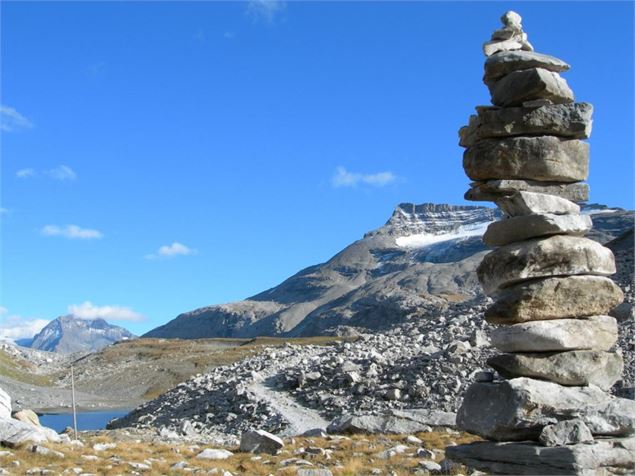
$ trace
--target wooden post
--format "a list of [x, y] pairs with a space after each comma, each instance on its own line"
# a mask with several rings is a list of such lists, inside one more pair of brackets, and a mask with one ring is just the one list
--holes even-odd
[[72, 400], [73, 422], [74, 431], [75, 439], [76, 441], [78, 438], [77, 424], [76, 409], [75, 393], [74, 376], [74, 369], [72, 363], [71, 365], [71, 384]]

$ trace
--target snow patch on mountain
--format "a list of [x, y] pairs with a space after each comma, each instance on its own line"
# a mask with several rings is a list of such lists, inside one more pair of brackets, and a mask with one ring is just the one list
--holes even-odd
[[395, 238], [397, 246], [405, 248], [420, 248], [446, 241], [454, 240], [476, 236], [482, 236], [485, 232], [487, 228], [492, 221], [488, 221], [480, 223], [475, 223], [465, 226], [461, 226], [454, 232], [439, 234], [423, 233]]

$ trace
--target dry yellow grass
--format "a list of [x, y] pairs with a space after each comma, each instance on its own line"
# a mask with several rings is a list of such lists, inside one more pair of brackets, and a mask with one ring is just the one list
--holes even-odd
[[[183, 470], [171, 468], [176, 463], [184, 461], [188, 468], [206, 471], [216, 468], [222, 473], [228, 471], [235, 475], [240, 474], [259, 476], [278, 474], [285, 476], [295, 475], [299, 466], [292, 462], [285, 465], [285, 460], [296, 458], [309, 462], [314, 468], [327, 467], [335, 476], [356, 476], [370, 473], [372, 469], [380, 469], [384, 475], [393, 472], [400, 475], [411, 474], [421, 459], [413, 455], [418, 446], [411, 444], [409, 454], [397, 455], [388, 459], [377, 458], [377, 453], [405, 442], [405, 436], [395, 435], [358, 435], [347, 438], [304, 438], [286, 439], [284, 449], [276, 455], [241, 453], [235, 448], [228, 448], [235, 455], [226, 460], [205, 460], [195, 458], [203, 449], [214, 447], [207, 445], [172, 444], [156, 442], [118, 441], [115, 448], [97, 452], [91, 447], [96, 443], [114, 442], [109, 436], [92, 436], [82, 435], [83, 449], [69, 445], [51, 444], [45, 446], [65, 454], [65, 458], [31, 453], [29, 446], [8, 450], [12, 454], [0, 456], [0, 466], [14, 474], [24, 474], [36, 468], [51, 471], [55, 474], [63, 473], [72, 474], [73, 468], [80, 468], [83, 472], [104, 475], [129, 474], [135, 470], [144, 474], [163, 474], [170, 475], [185, 474]], [[420, 446], [435, 451], [437, 463], [443, 458], [442, 449], [452, 441], [460, 444], [474, 441], [476, 437], [466, 434], [453, 435], [442, 430], [415, 435], [424, 441]], [[326, 454], [298, 454], [299, 448], [324, 448]], [[151, 469], [143, 470], [135, 469], [130, 463], [147, 464]], [[13, 461], [19, 461], [19, 466], [14, 465]]]

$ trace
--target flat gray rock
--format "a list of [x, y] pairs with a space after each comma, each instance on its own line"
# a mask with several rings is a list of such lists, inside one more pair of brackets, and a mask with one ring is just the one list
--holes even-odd
[[635, 430], [635, 401], [611, 396], [594, 386], [578, 387], [569, 387], [550, 382], [521, 377], [494, 383], [474, 383], [468, 388], [457, 416], [457, 423], [460, 429], [495, 441], [510, 441], [537, 440], [544, 426], [563, 420], [577, 418], [583, 420], [594, 435], [620, 436], [631, 435]]
[[482, 108], [477, 108], [478, 114], [470, 116], [469, 124], [459, 130], [460, 146], [469, 147], [479, 140], [489, 138], [500, 138], [524, 135], [551, 135], [565, 138], [580, 139], [587, 138], [591, 135], [593, 106], [587, 103], [569, 103], [565, 104], [549, 104], [538, 107]]
[[492, 295], [507, 286], [531, 279], [548, 277], [590, 274], [607, 276], [615, 273], [615, 262], [612, 252], [595, 241], [586, 238], [561, 235], [557, 235], [546, 238], [539, 238], [511, 244], [501, 247], [485, 256], [477, 269], [477, 276], [486, 294]]
[[493, 105], [504, 107], [520, 106], [525, 102], [540, 99], [548, 99], [556, 104], [573, 102], [575, 96], [566, 81], [556, 73], [540, 68], [533, 68], [525, 70], [512, 72], [489, 86]]
[[590, 216], [577, 214], [561, 215], [543, 214], [539, 215], [518, 216], [494, 222], [489, 225], [483, 237], [483, 242], [489, 246], [500, 246], [533, 238], [561, 234], [576, 236], [584, 236], [592, 227], [592, 222]]
[[606, 351], [611, 349], [617, 340], [618, 336], [617, 321], [611, 316], [594, 316], [589, 318], [573, 319], [562, 319], [543, 321], [536, 321], [497, 327], [491, 330], [490, 334], [492, 345], [499, 350], [505, 352], [545, 352], [575, 350], [591, 350]]
[[582, 444], [560, 447], [546, 447], [527, 442], [519, 443], [499, 443], [487, 441], [481, 441], [466, 445], [451, 446], [446, 448], [446, 458], [490, 474], [547, 475], [607, 476], [632, 474], [635, 470], [635, 436], [627, 438], [609, 438], [597, 440], [591, 444]]
[[528, 180], [490, 180], [473, 182], [470, 189], [465, 193], [464, 198], [470, 201], [497, 201], [502, 197], [510, 195], [518, 191], [524, 191], [554, 195], [574, 202], [584, 202], [588, 200], [589, 196], [589, 188], [587, 184], [581, 183], [572, 183], [544, 182]]
[[549, 194], [523, 191], [519, 191], [507, 196], [501, 197], [496, 201], [496, 205], [507, 215], [511, 217], [532, 215], [549, 213], [558, 215], [567, 214], [575, 214], [580, 212], [580, 206], [573, 202], [564, 198]]
[[456, 427], [456, 414], [447, 412], [422, 409], [412, 410], [392, 410], [380, 415], [363, 415], [359, 416], [349, 415], [342, 415], [331, 422], [327, 429], [329, 433], [339, 434], [378, 433], [401, 434], [411, 434], [424, 431], [431, 426], [439, 426]]
[[505, 378], [527, 377], [542, 379], [569, 386], [582, 386], [592, 384], [597, 386], [603, 390], [608, 391], [621, 377], [624, 365], [622, 356], [614, 352], [593, 351], [587, 350], [572, 351], [552, 353], [532, 353], [498, 354], [488, 359], [487, 364], [493, 368]]
[[581, 443], [589, 443], [595, 441], [589, 429], [583, 421], [579, 419], [573, 419], [571, 420], [566, 420], [550, 425], [545, 426], [540, 433], [539, 440], [544, 446], [553, 447], [558, 446], [573, 445]]
[[473, 180], [513, 179], [532, 180], [551, 182], [574, 182], [586, 180], [588, 176], [589, 156], [589, 143], [575, 139], [562, 139], [551, 136], [540, 136], [538, 137], [514, 137], [502, 139], [484, 139], [477, 142], [465, 151], [463, 157], [463, 165], [466, 175]]
[[570, 69], [570, 65], [563, 61], [555, 57], [549, 55], [528, 51], [512, 51], [500, 52], [488, 57], [485, 63], [485, 72], [483, 80], [488, 85], [492, 84], [506, 75], [512, 72], [534, 68], [540, 68], [554, 72], [563, 72]]
[[623, 300], [624, 295], [619, 286], [612, 280], [606, 277], [581, 275], [583, 276], [554, 277], [534, 280], [508, 287], [502, 290], [497, 294], [495, 303], [485, 311], [485, 319], [492, 324], [512, 324], [531, 321], [600, 315], [606, 314]]
[[[488, 57], [497, 53], [511, 51], [520, 50], [533, 51], [533, 46], [528, 42], [526, 34], [522, 32], [518, 33], [514, 33], [513, 30], [505, 29], [501, 29], [494, 33], [493, 35], [499, 37], [483, 44], [483, 52]], [[510, 36], [505, 34], [504, 31], [510, 32], [512, 36], [510, 38], [502, 39], [498, 39], [504, 36]]]

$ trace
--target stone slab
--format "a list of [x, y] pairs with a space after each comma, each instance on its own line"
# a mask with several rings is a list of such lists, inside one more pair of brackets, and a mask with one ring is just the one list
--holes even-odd
[[490, 334], [492, 345], [499, 350], [505, 352], [545, 352], [575, 350], [589, 350], [606, 351], [611, 349], [616, 342], [618, 337], [617, 321], [611, 316], [594, 316], [589, 318], [573, 319], [562, 319], [543, 321], [536, 321], [497, 327], [491, 330]]
[[460, 429], [495, 441], [510, 441], [537, 440], [543, 428], [558, 421], [577, 418], [582, 420], [589, 428], [594, 436], [629, 436], [635, 432], [635, 401], [611, 396], [595, 386], [576, 387], [564, 386], [550, 382], [522, 377], [493, 383], [474, 382], [466, 392], [461, 406], [457, 414], [457, 424]]
[[479, 140], [489, 138], [500, 138], [524, 135], [530, 136], [541, 135], [548, 135], [576, 139], [584, 139], [590, 136], [592, 128], [592, 121], [593, 105], [586, 103], [570, 103], [566, 104], [550, 104], [539, 107], [483, 108], [477, 108], [478, 114], [470, 116], [469, 124], [459, 130], [459, 144], [464, 147], [469, 147]]
[[600, 275], [607, 276], [615, 273], [615, 261], [611, 250], [590, 239], [563, 235], [557, 235], [546, 238], [538, 238], [511, 244], [501, 247], [485, 256], [477, 269], [477, 276], [486, 294], [493, 295], [505, 287], [524, 281], [539, 278], [576, 275]]
[[485, 319], [492, 324], [513, 324], [530, 321], [579, 317], [606, 314], [623, 300], [623, 293], [619, 286], [609, 278], [598, 276], [583, 276], [555, 277], [535, 280], [505, 288], [497, 294], [495, 303], [485, 311]]
[[510, 195], [518, 191], [524, 191], [554, 195], [574, 202], [584, 202], [588, 200], [589, 194], [589, 185], [582, 183], [574, 183], [546, 182], [526, 180], [491, 180], [487, 181], [477, 181], [472, 183], [470, 189], [465, 193], [464, 198], [470, 201], [496, 201], [503, 197]]
[[583, 141], [575, 139], [562, 139], [551, 136], [541, 136], [537, 137], [514, 137], [502, 139], [484, 139], [477, 142], [465, 151], [463, 157], [463, 167], [467, 176], [473, 180], [515, 179], [551, 182], [576, 182], [586, 180], [589, 172], [589, 144]]
[[489, 85], [494, 83], [511, 72], [535, 68], [540, 68], [554, 72], [563, 72], [570, 69], [570, 65], [563, 61], [553, 56], [530, 51], [525, 51], [517, 50], [497, 53], [488, 57], [484, 66], [485, 71], [483, 79], [484, 83]]
[[519, 377], [525, 377], [542, 379], [563, 385], [573, 386], [595, 385], [607, 392], [621, 377], [624, 365], [622, 356], [615, 352], [610, 352], [583, 350], [572, 351], [552, 353], [530, 353], [498, 354], [488, 359], [487, 364], [493, 368], [502, 376], [509, 379]]
[[545, 475], [609, 476], [635, 474], [635, 436], [627, 438], [608, 438], [597, 440], [591, 444], [581, 444], [557, 447], [546, 447], [530, 442], [514, 443], [516, 442], [501, 443], [481, 441], [466, 445], [446, 447], [446, 457], [451, 460], [490, 474]]
[[558, 215], [565, 214], [575, 214], [580, 212], [580, 206], [569, 200], [553, 195], [542, 193], [519, 191], [507, 196], [501, 197], [496, 201], [496, 205], [509, 217], [523, 216], [549, 213]]
[[521, 106], [525, 102], [540, 99], [547, 99], [556, 104], [573, 102], [575, 96], [566, 81], [557, 73], [540, 68], [533, 68], [525, 70], [512, 72], [493, 84], [489, 86], [492, 103], [498, 106], [505, 107]]
[[512, 217], [491, 223], [482, 237], [484, 243], [489, 246], [500, 246], [533, 238], [561, 234], [576, 236], [584, 236], [592, 227], [591, 216], [575, 214], [561, 215], [547, 214], [533, 215]]

